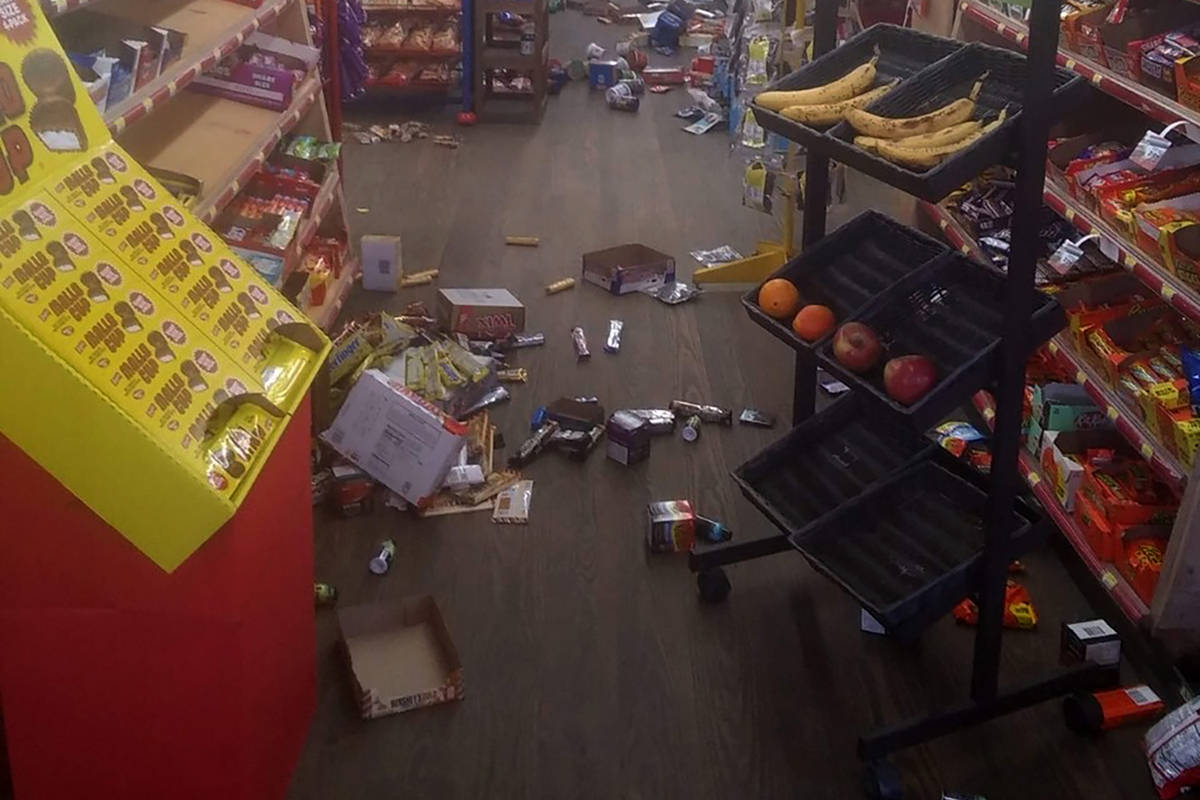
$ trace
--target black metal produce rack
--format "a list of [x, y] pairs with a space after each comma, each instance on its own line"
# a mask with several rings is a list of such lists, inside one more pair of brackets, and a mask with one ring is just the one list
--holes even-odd
[[[1001, 688], [999, 672], [1007, 567], [1049, 523], [1018, 497], [1018, 464], [1026, 361], [1033, 349], [1062, 325], [1061, 309], [1048, 308], [1045, 296], [1035, 291], [1034, 278], [1048, 133], [1053, 119], [1082, 82], [1055, 68], [1060, 6], [1053, 0], [1032, 0], [1027, 59], [978, 44], [960, 44], [912, 33], [911, 58], [881, 56], [880, 77], [902, 79], [895, 96], [931, 105], [912, 111], [878, 100], [871, 108], [892, 116], [928, 111], [944, 101], [921, 98], [913, 86], [945, 84], [948, 73], [962, 74], [964, 63], [981, 64], [1007, 82], [989, 104], [981, 99], [977, 119], [1010, 104], [1018, 111], [994, 134], [922, 176], [853, 150], [843, 122], [830, 132], [805, 128], [777, 114], [758, 113], [760, 124], [807, 147], [801, 256], [778, 272], [836, 308], [820, 294], [850, 280], [871, 293], [893, 281], [873, 298], [866, 314], [914, 300], [924, 279], [942, 286], [959, 270], [985, 269], [929, 245], [931, 240], [886, 219], [881, 224], [865, 215], [849, 223], [856, 253], [831, 256], [826, 223], [830, 156], [905, 190], [936, 201], [968, 163], [975, 175], [1007, 152], [1014, 153], [1017, 175], [1007, 276], [992, 276], [990, 344], [962, 369], [969, 378], [944, 381], [920, 403], [936, 406], [921, 414], [897, 415], [877, 389], [864, 384], [814, 417], [817, 368], [828, 361], [828, 339], [807, 346], [758, 310], [756, 289], [743, 301], [753, 320], [796, 349], [792, 432], [734, 472], [745, 494], [784, 532], [780, 535], [719, 545], [698, 545], [689, 556], [702, 592], [714, 600], [729, 590], [720, 566], [795, 548], [872, 612], [896, 639], [914, 638], [969, 593], [978, 603], [970, 697], [956, 706], [860, 736], [857, 752], [867, 762], [866, 787], [871, 797], [898, 798], [903, 790], [888, 754], [1066, 694], [1115, 685], [1118, 671], [1089, 663], [1056, 670], [1036, 681]], [[951, 410], [981, 386], [990, 384], [996, 399], [992, 470], [988, 479], [966, 475], [919, 435], [932, 413]], [[819, 85], [853, 67], [830, 72], [836, 45], [837, 0], [815, 0], [813, 62], [768, 88], [791, 89]], [[902, 44], [907, 32], [876, 26], [857, 36]], [[942, 503], [904, 501], [923, 492], [951, 502], [950, 512]], [[900, 272], [885, 256], [899, 252], [907, 266]], [[881, 245], [874, 248], [861, 227], [870, 226]], [[787, 475], [772, 469], [772, 463], [797, 465]], [[854, 305], [864, 298], [849, 293], [840, 298]]]

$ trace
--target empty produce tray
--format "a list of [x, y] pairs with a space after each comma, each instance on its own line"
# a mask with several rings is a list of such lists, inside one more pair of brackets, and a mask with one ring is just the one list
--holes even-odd
[[[855, 146], [852, 139], [858, 134], [848, 121], [839, 122], [813, 148], [838, 161], [930, 202], [937, 202], [986, 168], [1004, 159], [1012, 146], [1026, 83], [1026, 59], [1023, 54], [977, 43], [973, 43], [911, 77], [868, 107], [869, 112], [892, 118], [917, 116], [939, 108], [954, 100], [968, 96], [975, 82], [987, 72], [972, 118], [987, 122], [995, 119], [1003, 108], [1008, 108], [1006, 120], [997, 129], [929, 170], [921, 171], [900, 166]], [[1063, 113], [1086, 85], [1084, 79], [1065, 69], [1055, 68], [1052, 100], [1056, 113]]]
[[[824, 238], [769, 277], [787, 279], [799, 289], [802, 306], [813, 303], [828, 306], [840, 324], [878, 294], [948, 250], [943, 244], [878, 212], [867, 210]], [[798, 350], [812, 350], [821, 340], [810, 344], [793, 332], [790, 319], [778, 320], [765, 313], [758, 305], [759, 286], [743, 296], [742, 303], [751, 319], [776, 337]]]
[[[838, 47], [767, 86], [763, 91], [794, 91], [821, 86], [839, 78], [870, 60], [878, 49], [877, 75], [873, 88], [896, 79], [905, 79], [965, 46], [963, 42], [936, 36], [885, 23], [879, 23], [861, 32]], [[755, 105], [753, 109], [757, 121], [762, 127], [788, 139], [812, 146], [822, 139], [822, 130], [787, 118], [778, 112], [765, 109]]]
[[[874, 368], [861, 375], [844, 367], [833, 354], [834, 337], [825, 337], [816, 352], [821, 365], [846, 383], [904, 419], [917, 430], [926, 430], [988, 382], [994, 369], [1006, 311], [1003, 305], [1005, 275], [957, 253], [948, 253], [880, 294], [871, 303], [857, 311], [852, 318], [869, 326], [878, 336], [883, 352]], [[908, 407], [887, 395], [883, 381], [884, 366], [889, 359], [912, 354], [925, 356], [935, 364], [938, 381], [928, 393]], [[1065, 315], [1059, 303], [1038, 290], [1034, 295], [1029, 344], [1031, 351], [1066, 325]]]
[[893, 476], [905, 467], [928, 455], [937, 446], [918, 433], [872, 414], [864, 399], [851, 393], [794, 428], [783, 437], [734, 470], [733, 476], [745, 496], [786, 535], [805, 529], [842, 505], [857, 498], [869, 487]]
[[[813, 525], [788, 537], [790, 542], [819, 571], [841, 586], [897, 638], [911, 638], [950, 611], [954, 606], [976, 588], [985, 538], [988, 495], [983, 482], [962, 465], [938, 456], [915, 465]], [[1014, 506], [1018, 527], [1011, 533], [1013, 547], [1007, 557], [1015, 557], [1033, 545], [1043, 531], [1038, 513], [1021, 501]]]

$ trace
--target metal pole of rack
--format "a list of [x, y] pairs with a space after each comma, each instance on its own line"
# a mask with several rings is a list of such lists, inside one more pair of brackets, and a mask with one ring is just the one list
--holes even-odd
[[[788, 200], [802, 207], [802, 249], [806, 250], [816, 244], [826, 233], [826, 212], [829, 195], [829, 158], [809, 151], [805, 156], [804, 190], [802, 196]], [[817, 367], [814, 355], [797, 350], [795, 359], [792, 425], [798, 424], [812, 415], [815, 410]], [[813, 54], [814, 60], [836, 47], [837, 20], [840, 0], [817, 0], [814, 7]]]
[[1018, 455], [1026, 363], [1029, 353], [1029, 326], [1032, 310], [1040, 212], [1043, 201], [1046, 146], [1052, 118], [1052, 95], [1059, 28], [1059, 5], [1051, 0], [1033, 0], [1029, 22], [1030, 37], [1027, 58], [1027, 75], [1018, 134], [1018, 160], [1011, 233], [1011, 243], [1003, 301], [1005, 310], [994, 436], [987, 532], [979, 597], [979, 624], [975, 639], [971, 694], [976, 703], [990, 701], [997, 696], [1007, 567], [1012, 555], [1008, 544], [1014, 527], [1013, 506], [1019, 478]]

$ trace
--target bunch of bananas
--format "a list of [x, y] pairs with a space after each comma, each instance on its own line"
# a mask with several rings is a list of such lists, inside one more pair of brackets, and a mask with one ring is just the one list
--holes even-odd
[[1001, 125], [1006, 117], [1007, 109], [1001, 111], [996, 119], [987, 123], [972, 118], [976, 110], [976, 100], [986, 77], [986, 73], [975, 82], [968, 97], [957, 99], [935, 110], [914, 117], [892, 118], [870, 113], [862, 109], [854, 109], [846, 113], [846, 119], [860, 135], [854, 137], [854, 145], [905, 167], [926, 170], [936, 166], [945, 159], [965, 149]]
[[898, 81], [893, 81], [871, 89], [876, 79], [878, 56], [874, 56], [870, 61], [855, 68], [845, 75], [825, 85], [797, 91], [770, 91], [759, 94], [755, 99], [756, 104], [766, 109], [779, 112], [786, 117], [809, 125], [820, 126], [830, 126], [847, 117], [850, 112], [864, 108], [891, 90]]

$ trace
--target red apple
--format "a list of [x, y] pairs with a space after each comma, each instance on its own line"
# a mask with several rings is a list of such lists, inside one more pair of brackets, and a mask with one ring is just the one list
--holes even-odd
[[833, 341], [833, 353], [840, 364], [857, 373], [866, 373], [878, 363], [882, 350], [878, 337], [870, 327], [860, 322], [848, 322], [839, 328]]
[[888, 360], [884, 370], [884, 386], [889, 396], [901, 404], [912, 405], [922, 398], [937, 382], [937, 371], [933, 361], [921, 355], [906, 355]]

